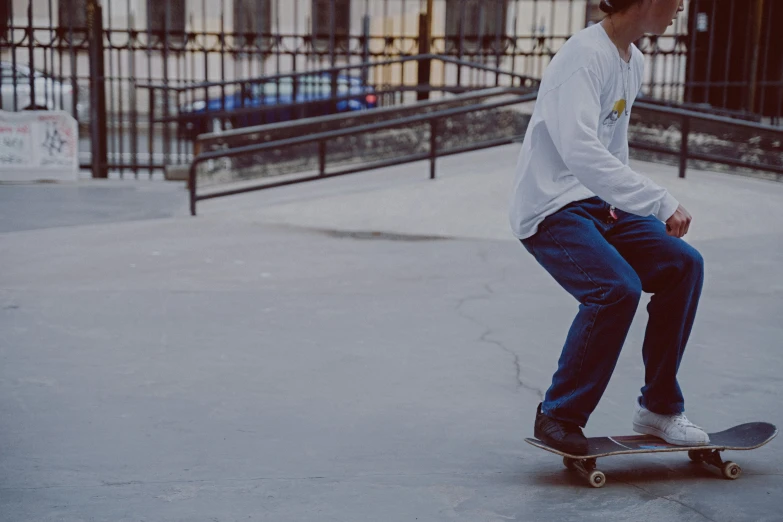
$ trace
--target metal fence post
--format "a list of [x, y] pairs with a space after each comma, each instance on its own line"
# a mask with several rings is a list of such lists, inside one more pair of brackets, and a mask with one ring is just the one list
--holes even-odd
[[319, 175], [324, 176], [326, 172], [326, 144], [325, 140], [319, 140], [318, 143], [319, 165]]
[[430, 179], [435, 179], [436, 177], [437, 144], [437, 126], [438, 120], [434, 118], [430, 120], [430, 134], [431, 132], [430, 141]]
[[[431, 73], [431, 59], [423, 59], [418, 62], [418, 82], [417, 101], [429, 100], [430, 96], [429, 90]], [[419, 47], [418, 51], [420, 56], [430, 54], [431, 29], [430, 18], [430, 13], [421, 13], [419, 17]]]
[[368, 65], [370, 61], [370, 27], [371, 21], [370, 16], [365, 14], [363, 18], [362, 57], [362, 62], [361, 77], [363, 85], [368, 85], [369, 81], [369, 70]]
[[[30, 70], [34, 70], [35, 66], [34, 57], [35, 57], [33, 41], [34, 43], [34, 34], [33, 13], [32, 6], [33, 2], [31, 1], [28, 5], [28, 29], [27, 27], [29, 41], [28, 56]], [[30, 97], [30, 103], [34, 110], [46, 109], [44, 107], [38, 108], [37, 103], [35, 75], [31, 74], [29, 79]], [[15, 87], [13, 91], [17, 91]]]
[[[190, 211], [192, 216], [196, 216], [196, 203], [197, 199], [196, 188], [197, 178], [196, 180], [198, 160], [194, 160], [191, 164], [188, 175], [188, 189], [189, 195]], [[196, 152], [196, 157], [198, 156], [198, 152]]]
[[690, 130], [690, 117], [686, 115], [683, 118], [681, 126], [681, 148], [680, 153], [679, 178], [685, 178], [686, 174], [688, 158], [688, 145]]
[[87, 4], [87, 19], [89, 35], [90, 100], [91, 125], [92, 171], [93, 178], [108, 178], [107, 145], [106, 98], [102, 8], [97, 0], [89, 0]]
[[[751, 112], [755, 112], [757, 97], [757, 93], [759, 86], [759, 67], [761, 58], [763, 17], [764, 7], [764, 0], [755, 0], [753, 12], [750, 16], [752, 17], [751, 46], [752, 44], [751, 58], [749, 72], [749, 79], [750, 87], [748, 91], [747, 110]], [[764, 114], [764, 106], [759, 108], [758, 113]], [[762, 90], [766, 87], [762, 86]]]

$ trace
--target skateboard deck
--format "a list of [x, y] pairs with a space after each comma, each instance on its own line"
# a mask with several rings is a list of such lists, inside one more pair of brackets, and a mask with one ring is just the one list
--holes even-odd
[[722, 461], [720, 453], [726, 450], [750, 450], [763, 446], [775, 437], [779, 431], [774, 425], [763, 422], [753, 422], [739, 425], [720, 432], [709, 433], [710, 444], [699, 446], [680, 446], [671, 444], [657, 437], [649, 435], [616, 436], [604, 437], [588, 437], [588, 451], [586, 455], [571, 455], [551, 447], [539, 440], [527, 437], [525, 441], [532, 445], [563, 457], [563, 463], [570, 469], [575, 470], [588, 479], [589, 484], [594, 487], [603, 487], [606, 482], [605, 474], [595, 468], [596, 458], [626, 454], [632, 454], [687, 451], [690, 458], [695, 462], [702, 462], [719, 468], [726, 479], [737, 479], [741, 474], [741, 468], [735, 463]]

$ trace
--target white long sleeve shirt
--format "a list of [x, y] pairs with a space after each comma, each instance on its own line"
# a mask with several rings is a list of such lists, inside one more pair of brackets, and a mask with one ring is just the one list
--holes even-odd
[[642, 216], [654, 215], [663, 222], [673, 215], [679, 205], [678, 201], [663, 188], [628, 166], [628, 127], [631, 107], [641, 86], [644, 64], [643, 54], [633, 45], [630, 63], [625, 62], [601, 24], [595, 24], [578, 32], [567, 41], [553, 59], [543, 75], [536, 104], [526, 133], [518, 161], [510, 213], [510, 221], [514, 235], [521, 239], [534, 235], [543, 219], [569, 203], [596, 196], [624, 211]]

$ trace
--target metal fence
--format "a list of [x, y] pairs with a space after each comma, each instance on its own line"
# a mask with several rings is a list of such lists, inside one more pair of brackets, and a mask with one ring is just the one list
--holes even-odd
[[[151, 115], [162, 110], [167, 98], [153, 99], [142, 85], [156, 84], [176, 88], [205, 83], [257, 78], [427, 54], [445, 55], [538, 78], [555, 53], [574, 32], [599, 19], [595, 0], [19, 0], [0, 2], [0, 59], [2, 63], [2, 111], [41, 107], [70, 111], [81, 123], [80, 163], [99, 177], [110, 171], [121, 176], [159, 176], [166, 164], [191, 160], [191, 153], [180, 134], [150, 125]], [[662, 37], [646, 37], [637, 43], [648, 59], [643, 94], [662, 103], [688, 102], [722, 109], [723, 113], [781, 126], [783, 111], [783, 39], [774, 36], [775, 20], [783, 20], [783, 3], [778, 0], [688, 0], [688, 9]], [[424, 71], [412, 63], [411, 68], [380, 68], [375, 83], [406, 88], [437, 79], [443, 86], [482, 88], [482, 79], [435, 69]]]

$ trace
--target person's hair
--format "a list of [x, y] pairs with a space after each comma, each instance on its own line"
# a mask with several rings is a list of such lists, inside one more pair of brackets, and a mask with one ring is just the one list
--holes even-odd
[[640, 2], [642, 0], [601, 0], [599, 7], [601, 11], [611, 15], [617, 13], [624, 11], [633, 5]]

